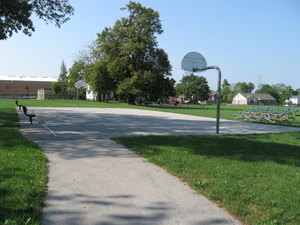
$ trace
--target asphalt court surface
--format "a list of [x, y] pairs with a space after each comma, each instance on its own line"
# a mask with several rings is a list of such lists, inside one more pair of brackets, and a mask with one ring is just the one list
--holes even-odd
[[[37, 118], [33, 118], [33, 124], [26, 123], [24, 119], [23, 128], [31, 128], [26, 131], [26, 135], [33, 138], [44, 139], [101, 138], [124, 136], [157, 135], [212, 135], [216, 134], [216, 119], [178, 114], [145, 110], [110, 108], [44, 108], [30, 107], [29, 110], [37, 115]], [[300, 132], [300, 128], [271, 125], [241, 122], [237, 121], [220, 120], [220, 134], [240, 134], [263, 133]], [[20, 116], [24, 116], [21, 112]]]
[[[155, 135], [215, 135], [216, 125], [216, 119], [144, 110], [128, 109], [82, 108], [45, 108], [29, 107], [29, 111], [37, 115], [32, 125], [22, 112], [17, 109], [19, 113], [22, 134], [36, 143], [42, 148], [48, 159], [49, 172], [48, 191], [43, 212], [43, 225], [81, 225], [85, 224], [94, 225], [209, 225], [242, 225], [239, 221], [224, 210], [193, 190], [187, 185], [161, 168], [150, 163], [145, 159], [131, 152], [123, 146], [111, 141], [109, 137], [124, 136]], [[280, 132], [300, 132], [300, 128], [287, 127], [221, 120], [220, 125], [220, 134], [238, 134]]]

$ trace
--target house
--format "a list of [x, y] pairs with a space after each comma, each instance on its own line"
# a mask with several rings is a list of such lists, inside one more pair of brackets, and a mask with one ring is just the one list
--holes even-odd
[[295, 105], [300, 106], [300, 96], [298, 95], [299, 96], [294, 95], [296, 96], [291, 96], [289, 100], [288, 99], [288, 104], [291, 105]]
[[269, 94], [261, 94], [243, 93], [239, 93], [233, 98], [232, 103], [234, 105], [275, 105], [276, 103], [276, 99]]
[[211, 91], [209, 94], [209, 96], [208, 101], [214, 103], [216, 103], [218, 100], [218, 91]]
[[97, 101], [97, 92], [92, 91], [91, 92], [90, 87], [89, 84], [86, 92], [86, 99], [88, 100], [92, 100]]

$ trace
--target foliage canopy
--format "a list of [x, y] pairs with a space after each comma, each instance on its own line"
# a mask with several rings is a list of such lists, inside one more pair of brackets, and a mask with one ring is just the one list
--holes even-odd
[[176, 87], [176, 94], [179, 95], [184, 95], [186, 99], [197, 100], [207, 100], [209, 96], [210, 89], [208, 85], [208, 83], [205, 77], [201, 76], [197, 76], [193, 74], [188, 75], [184, 76], [183, 77], [181, 81]]
[[169, 62], [168, 57], [164, 50], [158, 47], [156, 35], [163, 32], [158, 13], [152, 9], [143, 7], [140, 3], [130, 2], [121, 10], [128, 10], [129, 16], [116, 21], [112, 28], [105, 28], [102, 32], [98, 34], [98, 38], [96, 41], [96, 51], [93, 53], [107, 66], [107, 71], [115, 84], [116, 93], [127, 98], [129, 104], [133, 104], [136, 98], [141, 98], [154, 99], [162, 95], [167, 95], [166, 90], [172, 91], [175, 81], [170, 78], [171, 74], [171, 66]]
[[16, 32], [22, 30], [24, 34], [30, 36], [35, 30], [33, 23], [30, 17], [34, 13], [41, 19], [46, 22], [54, 22], [57, 27], [59, 27], [64, 23], [69, 20], [69, 16], [73, 15], [74, 11], [73, 7], [69, 4], [68, 0], [0, 0], [0, 40], [6, 39], [12, 36]]

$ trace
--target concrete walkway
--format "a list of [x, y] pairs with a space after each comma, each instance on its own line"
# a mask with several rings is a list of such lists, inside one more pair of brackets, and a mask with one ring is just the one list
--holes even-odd
[[[20, 112], [21, 131], [25, 137], [32, 139], [43, 149], [49, 160], [49, 179], [43, 225], [77, 225], [149, 225], [170, 224], [195, 225], [240, 224], [240, 222], [202, 196], [196, 193], [188, 186], [162, 169], [152, 164], [108, 138], [115, 136], [152, 135], [215, 135], [215, 120], [211, 119], [177, 114], [141, 110], [125, 109], [69, 108], [29, 108], [39, 116], [30, 125], [26, 119]], [[253, 124], [222, 120], [220, 126], [220, 134], [237, 134], [275, 132], [300, 132], [300, 128]]]

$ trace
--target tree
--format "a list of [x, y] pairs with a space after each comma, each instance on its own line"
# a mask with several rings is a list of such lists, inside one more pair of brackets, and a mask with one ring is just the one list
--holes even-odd
[[14, 33], [22, 30], [24, 34], [30, 36], [35, 30], [33, 23], [30, 17], [34, 13], [41, 19], [47, 22], [54, 22], [57, 27], [59, 27], [64, 23], [69, 20], [69, 16], [73, 15], [74, 11], [73, 7], [69, 4], [68, 0], [0, 0], [0, 41], [11, 37]]
[[243, 82], [239, 82], [235, 84], [232, 89], [233, 89], [233, 93], [235, 94], [240, 93], [252, 93], [253, 89], [254, 91], [255, 85], [253, 83], [249, 82], [250, 83]]
[[291, 86], [285, 86], [287, 85], [280, 83], [282, 84], [277, 84], [273, 85], [265, 84], [261, 85], [261, 88], [256, 91], [256, 93], [269, 94], [275, 98], [278, 103], [282, 104], [292, 96], [294, 92]]
[[183, 77], [179, 84], [176, 85], [176, 94], [179, 95], [184, 95], [186, 99], [197, 100], [207, 100], [209, 96], [210, 89], [208, 85], [208, 83], [205, 77], [199, 76], [193, 75], [195, 74], [191, 74], [189, 75], [183, 76]]
[[139, 97], [153, 98], [157, 95], [164, 95], [165, 85], [169, 88], [174, 84], [173, 80], [168, 78], [171, 76], [171, 67], [167, 55], [163, 49], [158, 48], [157, 40], [155, 35], [163, 33], [158, 13], [152, 9], [143, 7], [140, 3], [130, 2], [121, 10], [129, 10], [129, 16], [116, 21], [113, 28], [105, 28], [98, 36], [97, 42], [98, 50], [96, 54], [104, 61], [107, 66], [107, 70], [116, 84], [116, 92], [120, 95], [126, 96], [129, 104], [134, 104], [135, 99]]
[[61, 84], [58, 82], [53, 82], [51, 85], [51, 87], [55, 95], [57, 95], [61, 94]]
[[300, 88], [297, 89], [293, 91], [293, 95], [300, 95]]
[[256, 90], [256, 93], [263, 94], [269, 94], [277, 100], [275, 101], [279, 101], [280, 97], [279, 98], [279, 94], [274, 85], [272, 86], [268, 84], [262, 84], [260, 89]]
[[[68, 91], [71, 98], [72, 98], [75, 93], [76, 90], [75, 85], [76, 82], [83, 79], [84, 77], [84, 71], [85, 67], [86, 67], [84, 62], [82, 61], [75, 61], [72, 66], [69, 70], [69, 76], [67, 77], [68, 83]], [[84, 91], [82, 90], [80, 90], [80, 98], [82, 99], [84, 96], [83, 97]]]
[[227, 79], [224, 79], [223, 81], [221, 91], [222, 89], [221, 96], [221, 101], [224, 102], [231, 102], [233, 97], [232, 91], [231, 90], [231, 86]]
[[60, 82], [61, 89], [61, 93], [64, 99], [66, 97], [68, 88], [68, 78], [67, 76], [68, 72], [64, 62], [63, 60], [61, 64], [60, 72], [58, 80], [59, 84]]
[[77, 61], [81, 61], [85, 63], [86, 65], [96, 63], [100, 58], [99, 51], [97, 51], [97, 45], [96, 41], [93, 41], [88, 45], [83, 50], [79, 51], [79, 55]]
[[286, 86], [285, 84], [281, 83], [279, 84], [274, 85], [273, 84], [274, 88], [278, 94], [279, 95], [279, 99], [278, 100], [280, 104], [282, 104], [292, 96], [293, 90], [291, 86]]
[[105, 100], [105, 98], [101, 100], [101, 96], [105, 96], [115, 90], [115, 83], [114, 83], [112, 78], [107, 70], [107, 67], [104, 62], [100, 61], [96, 62], [96, 63], [88, 65], [85, 69], [85, 80], [87, 81], [90, 86], [91, 90], [96, 92], [97, 94], [98, 101]]

